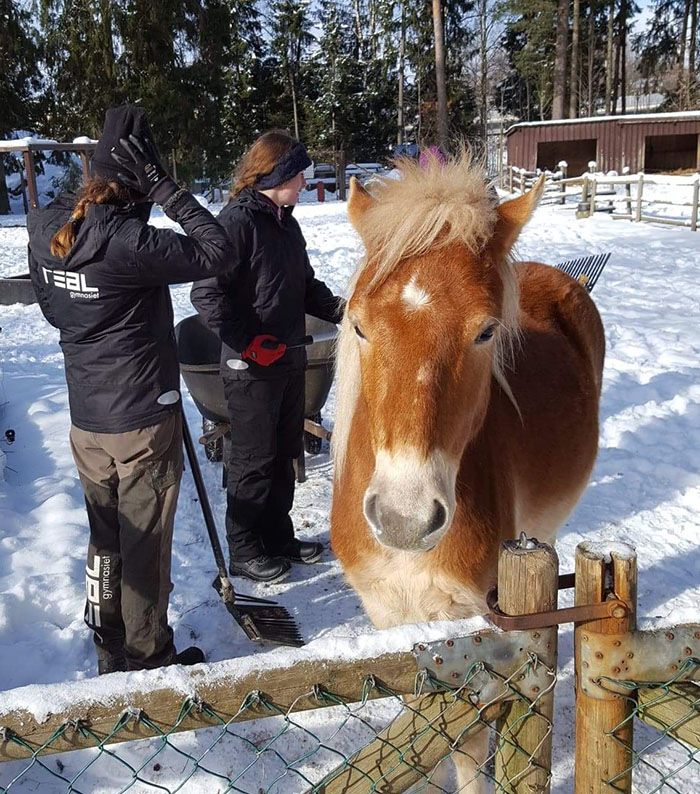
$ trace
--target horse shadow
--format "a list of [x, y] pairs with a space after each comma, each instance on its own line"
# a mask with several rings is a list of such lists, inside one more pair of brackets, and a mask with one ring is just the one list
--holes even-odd
[[[699, 381], [697, 368], [690, 368], [682, 371], [661, 373], [644, 385], [628, 373], [618, 377], [604, 390], [601, 406], [601, 445], [589, 485], [571, 517], [562, 528], [560, 535], [575, 530], [588, 533], [617, 525], [642, 512], [654, 510], [697, 482], [699, 470], [696, 453], [697, 444], [689, 440], [696, 436], [700, 439], [700, 405], [681, 393]], [[670, 403], [677, 397], [678, 403], [669, 410], [667, 405], [663, 407], [663, 415], [656, 416], [650, 411], [647, 419], [634, 415], [634, 407], [640, 408], [651, 402]], [[632, 411], [630, 429], [625, 428], [623, 413]], [[608, 421], [620, 416], [617, 428]]]

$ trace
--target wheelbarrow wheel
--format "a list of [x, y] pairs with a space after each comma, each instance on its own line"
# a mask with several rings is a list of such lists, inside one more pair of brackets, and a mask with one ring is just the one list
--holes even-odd
[[[207, 460], [214, 462], [221, 462], [223, 458], [223, 437], [220, 437], [203, 445]], [[214, 430], [217, 426], [216, 422], [204, 418], [202, 421], [203, 434], [206, 434]]]
[[[323, 439], [305, 431], [304, 434], [304, 447], [306, 452], [310, 455], [314, 455], [319, 454], [322, 450]], [[321, 424], [321, 413], [319, 412], [308, 417], [311, 421]]]

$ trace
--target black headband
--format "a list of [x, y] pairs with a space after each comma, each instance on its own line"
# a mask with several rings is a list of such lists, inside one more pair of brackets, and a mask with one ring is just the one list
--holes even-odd
[[294, 147], [281, 157], [274, 167], [272, 171], [258, 178], [254, 185], [256, 189], [262, 190], [276, 187], [288, 181], [307, 168], [312, 162], [303, 143], [297, 142]]

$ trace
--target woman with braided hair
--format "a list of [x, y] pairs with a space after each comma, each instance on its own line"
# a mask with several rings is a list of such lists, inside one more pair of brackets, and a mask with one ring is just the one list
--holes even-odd
[[[188, 191], [179, 188], [162, 166], [143, 110], [129, 104], [107, 110], [103, 132], [92, 159], [92, 177], [77, 196], [62, 196], [44, 209], [32, 210], [28, 219], [30, 272], [42, 313], [60, 332], [60, 343], [64, 356], [71, 420], [70, 443], [84, 492], [90, 530], [86, 575], [87, 600], [84, 619], [93, 632], [100, 673], [203, 661], [203, 653], [195, 646], [177, 654], [167, 616], [169, 596], [173, 523], [183, 465], [179, 373], [168, 284], [184, 283], [216, 274], [232, 257], [225, 231]], [[185, 235], [147, 225], [153, 201], [184, 229]]]

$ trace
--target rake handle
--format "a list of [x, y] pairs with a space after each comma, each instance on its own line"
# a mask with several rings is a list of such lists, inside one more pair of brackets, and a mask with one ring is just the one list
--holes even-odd
[[216, 526], [203, 479], [189, 427], [183, 409], [182, 414], [182, 427], [184, 446], [202, 511], [207, 531], [214, 555], [220, 577], [227, 578], [227, 572], [225, 559], [218, 535]]

